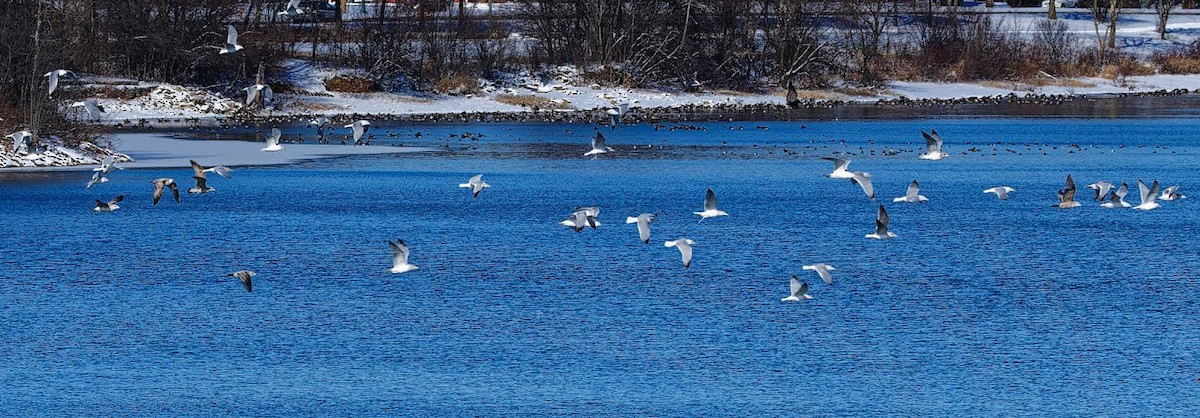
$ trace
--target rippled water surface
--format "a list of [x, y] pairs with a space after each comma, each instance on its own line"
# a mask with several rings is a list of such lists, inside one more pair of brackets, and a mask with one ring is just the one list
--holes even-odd
[[[594, 160], [581, 157], [593, 128], [584, 124], [379, 125], [374, 143], [433, 146], [439, 152], [334, 159], [277, 167], [238, 167], [233, 179], [211, 178], [215, 193], [150, 206], [150, 179], [169, 176], [188, 184], [191, 170], [125, 170], [88, 192], [85, 172], [0, 177], [0, 322], [0, 415], [65, 416], [88, 415], [539, 415], [1200, 416], [1200, 246], [1199, 242], [1200, 156], [1197, 119], [930, 119], [907, 121], [700, 123], [679, 129], [626, 126], [605, 134], [617, 152]], [[1149, 212], [1100, 209], [1083, 186], [1098, 180], [1135, 183], [1138, 178], [1177, 185], [1198, 195]], [[827, 179], [831, 165], [817, 156], [853, 152], [851, 169], [870, 171], [899, 238], [883, 242], [862, 238], [873, 230], [876, 205], [849, 181]], [[936, 163], [915, 159], [921, 130], [931, 127], [946, 137], [951, 157]], [[600, 205], [600, 228], [576, 233], [557, 225], [577, 205]], [[393, 276], [386, 241], [401, 238], [409, 244], [417, 271]], [[1078, 181], [1084, 207], [1068, 211], [1050, 208], [1068, 172]], [[696, 222], [706, 188], [713, 187], [729, 217]], [[624, 217], [657, 212], [651, 244], [643, 245]], [[810, 282], [813, 301], [781, 303], [793, 273]], [[690, 270], [663, 241], [681, 237], [697, 241]], [[930, 202], [918, 206], [890, 202], [917, 178]], [[492, 185], [475, 201], [456, 185], [479, 173]], [[838, 267], [830, 286], [800, 266], [818, 261]], [[92, 200], [127, 196], [117, 213], [91, 213]], [[253, 294], [224, 274], [241, 269], [258, 271]], [[1006, 203], [980, 191], [1000, 184], [1017, 189]], [[484, 133], [477, 141], [449, 135]]]

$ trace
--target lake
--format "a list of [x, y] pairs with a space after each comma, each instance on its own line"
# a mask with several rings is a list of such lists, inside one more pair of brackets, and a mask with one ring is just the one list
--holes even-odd
[[[668, 124], [602, 128], [615, 153], [584, 159], [593, 126], [528, 123], [377, 125], [373, 144], [432, 146], [437, 152], [328, 159], [283, 166], [237, 167], [232, 179], [208, 176], [216, 192], [150, 205], [151, 179], [171, 176], [190, 188], [190, 169], [125, 170], [87, 191], [88, 172], [0, 176], [0, 278], [0, 416], [154, 415], [325, 416], [399, 415], [884, 416], [1194, 416], [1200, 414], [1200, 288], [1197, 196], [1147, 211], [1101, 209], [1084, 186], [1099, 180], [1131, 184], [1127, 201], [1138, 204], [1137, 179], [1200, 194], [1200, 120], [1193, 118], [927, 118], [922, 119]], [[898, 239], [871, 241], [877, 205], [848, 181], [825, 178], [833, 166], [819, 156], [851, 153], [850, 169], [869, 171]], [[578, 233], [556, 224], [581, 205], [600, 206], [599, 227]], [[936, 162], [917, 160], [923, 129], [938, 129], [951, 156]], [[408, 242], [417, 271], [394, 276], [387, 240]], [[1073, 174], [1083, 208], [1051, 208], [1067, 174]], [[711, 187], [730, 216], [697, 222], [706, 189]], [[624, 218], [644, 212], [659, 214], [647, 246]], [[793, 273], [810, 284], [811, 301], [781, 302]], [[697, 241], [691, 269], [663, 242], [682, 237]], [[476, 200], [456, 185], [481, 172], [490, 185]], [[927, 204], [891, 203], [917, 178]], [[837, 266], [831, 286], [800, 266], [818, 261]], [[116, 213], [92, 213], [92, 201], [126, 195]], [[257, 271], [252, 294], [226, 274], [242, 268]], [[1006, 202], [981, 191], [1002, 184], [1017, 189]], [[449, 137], [467, 132], [485, 134], [477, 140]]]

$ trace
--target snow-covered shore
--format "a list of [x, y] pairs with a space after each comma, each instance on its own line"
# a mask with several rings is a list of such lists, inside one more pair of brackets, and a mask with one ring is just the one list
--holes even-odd
[[[119, 134], [112, 137], [112, 147], [133, 158], [133, 162], [119, 164], [123, 168], [173, 168], [190, 167], [189, 160], [197, 160], [209, 165], [246, 166], [279, 165], [326, 158], [363, 155], [395, 154], [417, 152], [437, 152], [430, 148], [383, 146], [353, 146], [310, 144], [285, 144], [283, 150], [276, 152], [261, 152], [262, 143], [230, 140], [196, 140], [180, 139], [161, 134]], [[0, 168], [0, 173], [20, 172], [71, 171], [90, 171], [95, 165], [77, 165], [73, 166], [38, 167]]]

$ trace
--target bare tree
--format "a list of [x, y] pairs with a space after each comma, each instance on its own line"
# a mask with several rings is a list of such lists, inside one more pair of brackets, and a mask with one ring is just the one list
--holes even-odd
[[880, 75], [874, 70], [882, 51], [885, 33], [892, 27], [892, 16], [896, 14], [897, 3], [889, 0], [847, 0], [842, 3], [845, 13], [851, 18], [851, 25], [848, 30], [852, 44], [852, 51], [858, 59], [857, 63], [860, 80], [865, 84], [873, 84], [881, 81]]
[[1167, 39], [1167, 27], [1168, 19], [1173, 8], [1179, 5], [1182, 0], [1156, 0], [1155, 7], [1158, 16], [1157, 25], [1157, 30], [1160, 35], [1160, 39], [1165, 40]]

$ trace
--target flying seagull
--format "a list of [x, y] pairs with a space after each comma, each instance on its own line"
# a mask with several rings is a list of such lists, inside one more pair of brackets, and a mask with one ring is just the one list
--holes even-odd
[[584, 156], [591, 156], [605, 153], [615, 151], [610, 147], [606, 146], [606, 139], [601, 132], [596, 132], [595, 136], [592, 138], [591, 145], [592, 149], [584, 154]]
[[407, 262], [410, 254], [408, 247], [402, 240], [399, 239], [395, 242], [388, 241], [388, 244], [392, 251], [393, 255], [393, 266], [389, 271], [392, 273], [404, 273], [419, 268]]
[[278, 128], [272, 128], [271, 133], [265, 137], [266, 147], [261, 149], [261, 151], [268, 152], [276, 152], [282, 150], [283, 148], [280, 144], [280, 140], [282, 133]]
[[655, 220], [656, 215], [651, 213], [643, 213], [635, 217], [627, 217], [626, 224], [631, 224], [636, 223], [639, 235], [639, 237], [644, 244], [649, 244], [650, 234], [649, 224]]
[[198, 194], [209, 193], [216, 189], [207, 186], [206, 172], [213, 172], [230, 179], [232, 170], [224, 166], [204, 167], [193, 160], [190, 160], [194, 173], [193, 177], [196, 182], [196, 186], [188, 190], [188, 193]]
[[870, 174], [865, 172], [852, 172], [851, 183], [859, 185], [870, 200], [874, 200], [874, 193]]
[[242, 89], [246, 92], [245, 106], [249, 106], [261, 95], [263, 99], [263, 103], [264, 107], [271, 101], [273, 100], [273, 90], [268, 86], [260, 82]]
[[1143, 181], [1139, 179], [1138, 182], [1141, 200], [1141, 204], [1134, 207], [1134, 209], [1141, 210], [1152, 210], [1161, 207], [1161, 205], [1155, 201], [1157, 198], [1160, 190], [1160, 186], [1157, 180], [1154, 180], [1151, 186], [1147, 187]]
[[101, 162], [100, 166], [93, 169], [93, 175], [91, 180], [87, 183], [86, 188], [89, 189], [94, 185], [99, 183], [103, 183], [108, 181], [107, 175], [111, 173], [115, 169], [123, 170], [123, 168], [117, 166], [115, 157], [110, 155], [105, 157]]
[[683, 263], [686, 268], [690, 268], [690, 264], [692, 259], [692, 247], [695, 243], [694, 241], [686, 238], [681, 238], [673, 241], [666, 241], [664, 244], [665, 247], [677, 247], [681, 253]]
[[1007, 200], [1009, 193], [1015, 192], [1015, 189], [1011, 187], [1005, 186], [998, 186], [992, 188], [986, 189], [982, 192], [987, 193], [992, 193], [996, 195], [1000, 200]]
[[921, 132], [927, 143], [927, 152], [918, 156], [919, 158], [925, 160], [940, 160], [948, 155], [942, 151], [943, 141], [939, 134], [934, 130], [929, 133]]
[[254, 272], [247, 270], [242, 270], [226, 275], [238, 278], [241, 282], [243, 286], [248, 292], [252, 292], [252, 278], [258, 274]]
[[832, 284], [833, 280], [830, 271], [837, 269], [830, 265], [823, 263], [818, 263], [811, 265], [805, 265], [801, 268], [804, 270], [811, 270], [816, 272], [823, 281], [827, 284]]
[[98, 120], [102, 118], [107, 111], [93, 99], [88, 99], [86, 100], [72, 103], [70, 107], [83, 107], [86, 111], [92, 120]]
[[285, 10], [277, 13], [279, 15], [285, 15], [294, 19], [305, 12], [300, 8], [300, 0], [290, 0], [285, 7]]
[[825, 176], [836, 179], [849, 179], [853, 178], [853, 174], [848, 169], [848, 165], [852, 160], [836, 157], [820, 157], [825, 160], [832, 161], [834, 165], [834, 170]]
[[781, 301], [796, 301], [813, 299], [811, 295], [807, 294], [809, 287], [807, 282], [802, 283], [798, 280], [796, 275], [793, 275], [790, 280], [790, 296], [781, 299]]
[[124, 195], [120, 195], [107, 202], [104, 202], [100, 200], [95, 200], [95, 206], [92, 211], [101, 212], [111, 212], [119, 209], [118, 203], [124, 199]]
[[479, 174], [469, 179], [468, 183], [459, 184], [458, 187], [461, 188], [468, 188], [472, 190], [473, 198], [477, 198], [480, 192], [485, 188], [491, 187], [490, 185], [482, 180], [483, 174]]
[[243, 49], [243, 46], [237, 43], [238, 33], [232, 25], [227, 25], [227, 39], [225, 45], [219, 49], [219, 54], [227, 54], [234, 53]]
[[864, 235], [868, 238], [883, 240], [897, 237], [896, 235], [888, 229], [890, 222], [889, 218], [883, 205], [879, 205], [878, 213], [876, 223], [876, 233]]
[[596, 218], [599, 213], [599, 208], [595, 206], [589, 207], [577, 207], [570, 217], [559, 224], [574, 229], [577, 233], [582, 231], [585, 227], [589, 226], [595, 229], [601, 225]]
[[160, 200], [164, 192], [164, 188], [169, 188], [172, 192], [174, 199], [177, 203], [180, 203], [180, 194], [178, 186], [172, 178], [160, 178], [150, 182], [154, 185], [153, 204], [155, 207]]
[[1092, 184], [1087, 185], [1086, 188], [1094, 190], [1094, 196], [1093, 200], [1098, 201], [1108, 196], [1109, 192], [1114, 186], [1113, 184], [1106, 181], [1099, 181]]
[[1174, 185], [1164, 189], [1158, 199], [1166, 201], [1172, 201], [1187, 198], [1178, 192], [1178, 185]]
[[370, 127], [370, 122], [365, 120], [359, 120], [349, 125], [345, 125], [344, 128], [351, 128], [353, 131], [353, 136], [354, 144], [357, 145], [362, 143], [361, 139], [363, 135], [367, 133]]
[[71, 70], [59, 69], [48, 72], [43, 76], [48, 78], [48, 95], [52, 95], [56, 91], [61, 77], [69, 76], [72, 78], [76, 78], [76, 76]]
[[694, 212], [694, 214], [700, 216], [701, 221], [708, 218], [723, 216], [727, 216], [728, 213], [717, 209], [717, 199], [712, 189], [708, 187], [706, 194], [704, 210], [700, 212]]
[[1057, 196], [1058, 194], [1059, 203], [1052, 205], [1053, 207], [1066, 208], [1070, 208], [1079, 207], [1081, 204], [1073, 199], [1076, 192], [1076, 187], [1071, 175], [1068, 175], [1066, 181], [1065, 188], [1058, 191]]
[[606, 114], [610, 115], [610, 131], [614, 130], [628, 110], [629, 104], [628, 102], [621, 102], [614, 107], [606, 110]]
[[1108, 197], [1109, 201], [1101, 204], [1101, 207], [1106, 208], [1128, 208], [1133, 206], [1122, 199], [1128, 194], [1128, 187], [1127, 183], [1122, 183], [1121, 187], [1115, 190], [1110, 190]]
[[908, 187], [905, 196], [894, 198], [893, 202], [922, 203], [929, 200], [924, 196], [919, 194], [919, 184], [917, 180], [913, 180]]
[[27, 151], [29, 140], [33, 135], [30, 131], [22, 130], [23, 131], [14, 132], [4, 137], [9, 138], [13, 141], [13, 149], [14, 153], [21, 154]]

